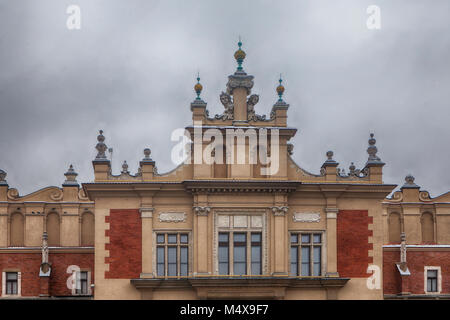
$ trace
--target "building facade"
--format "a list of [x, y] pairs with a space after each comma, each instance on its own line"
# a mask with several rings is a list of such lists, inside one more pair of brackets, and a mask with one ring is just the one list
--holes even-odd
[[6, 183], [6, 172], [0, 171], [0, 244], [1, 298], [56, 297], [111, 299], [370, 299], [397, 298], [450, 298], [450, 192], [433, 199], [414, 183], [414, 177], [408, 176], [404, 185], [388, 199], [396, 185], [383, 183], [383, 163], [379, 156], [374, 135], [370, 135], [367, 148], [368, 158], [364, 167], [358, 170], [352, 163], [347, 174], [340, 167], [329, 150], [317, 174], [308, 173], [292, 160], [293, 146], [289, 141], [298, 131], [287, 124], [288, 105], [283, 99], [284, 89], [281, 78], [277, 90], [278, 97], [268, 117], [256, 114], [255, 106], [260, 98], [251, 92], [254, 78], [241, 68], [245, 55], [240, 43], [235, 55], [238, 65], [236, 72], [228, 77], [226, 91], [221, 93], [220, 100], [224, 107], [224, 113], [210, 117], [205, 103], [200, 96], [202, 89], [199, 79], [194, 88], [198, 96], [190, 105], [193, 123], [184, 132], [190, 142], [183, 147], [186, 157], [178, 167], [167, 173], [158, 173], [149, 149], [145, 149], [137, 174], [131, 174], [125, 161], [119, 176], [112, 173], [110, 160], [106, 156], [107, 147], [102, 130], [97, 138], [97, 157], [93, 160], [94, 182], [78, 184], [73, 166], [65, 173], [66, 179], [61, 188], [49, 187], [24, 196]]

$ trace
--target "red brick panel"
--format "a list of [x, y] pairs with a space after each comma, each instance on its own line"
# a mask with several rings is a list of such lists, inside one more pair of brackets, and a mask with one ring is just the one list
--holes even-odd
[[139, 277], [142, 269], [142, 231], [140, 214], [138, 209], [111, 209], [109, 218], [107, 216], [105, 221], [110, 223], [110, 229], [105, 231], [105, 235], [109, 236], [109, 244], [105, 244], [105, 249], [109, 251], [109, 257], [105, 258], [105, 263], [109, 263], [109, 271], [105, 271], [105, 278], [110, 279], [129, 279]]
[[[42, 256], [40, 252], [38, 253], [4, 253], [0, 254], [0, 271], [13, 270], [21, 272], [21, 296], [39, 296], [40, 292], [41, 280], [39, 276], [39, 272]], [[49, 253], [49, 261], [52, 265], [52, 270], [49, 285], [49, 293], [53, 296], [69, 296], [73, 294], [66, 286], [67, 279], [72, 275], [67, 273], [67, 267], [71, 265], [77, 265], [83, 270], [91, 270], [91, 282], [94, 283], [94, 253]], [[0, 276], [0, 288], [2, 280]]]
[[400, 261], [400, 251], [383, 251], [383, 288], [384, 294], [396, 294], [401, 292], [401, 278], [397, 268], [395, 264]]
[[370, 276], [367, 272], [368, 265], [373, 262], [373, 258], [369, 256], [369, 250], [373, 249], [373, 244], [369, 242], [369, 237], [372, 236], [372, 230], [367, 229], [372, 222], [373, 218], [368, 216], [368, 210], [340, 210], [337, 216], [337, 267], [339, 275], [343, 277], [362, 278]]
[[80, 271], [91, 271], [91, 283], [95, 283], [94, 280], [94, 254], [88, 253], [83, 254], [81, 253], [54, 253], [49, 255], [49, 261], [52, 265], [52, 269], [49, 286], [50, 286], [49, 292], [51, 296], [65, 296], [72, 295], [71, 289], [67, 288], [67, 280], [71, 275], [71, 273], [67, 273], [67, 268], [72, 265], [80, 267]]
[[[409, 289], [412, 294], [425, 294], [424, 281], [424, 266], [441, 266], [442, 286], [442, 294], [450, 294], [450, 251], [439, 251], [439, 249], [435, 249], [434, 251], [407, 251], [407, 265], [411, 274], [409, 277]], [[383, 251], [383, 286], [385, 294], [396, 294], [400, 292], [400, 275], [395, 265], [400, 259], [399, 251]]]

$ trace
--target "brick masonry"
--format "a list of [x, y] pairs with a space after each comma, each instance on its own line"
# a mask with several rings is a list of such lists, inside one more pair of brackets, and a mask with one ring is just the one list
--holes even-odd
[[[409, 277], [409, 289], [412, 294], [425, 294], [424, 281], [424, 266], [441, 266], [442, 284], [442, 290], [441, 294], [450, 294], [450, 251], [441, 251], [436, 248], [432, 251], [407, 251], [407, 262], [408, 268], [411, 274]], [[393, 251], [384, 250], [383, 255], [383, 286], [384, 294], [398, 294], [401, 290], [401, 286], [400, 275], [395, 264], [400, 261], [400, 249]]]
[[370, 276], [367, 272], [368, 265], [373, 263], [373, 257], [369, 256], [369, 250], [373, 250], [373, 244], [369, 242], [369, 237], [372, 237], [373, 230], [369, 230], [369, 225], [373, 223], [373, 217], [369, 217], [367, 210], [340, 210], [337, 216], [337, 267], [340, 277], [363, 278]]
[[[72, 296], [71, 290], [67, 287], [66, 282], [70, 275], [67, 271], [67, 267], [71, 265], [76, 265], [80, 267], [82, 271], [91, 271], [91, 283], [94, 283], [94, 253], [49, 253], [49, 261], [52, 265], [52, 270], [49, 285], [49, 294], [52, 296]], [[39, 250], [39, 253], [0, 253], [0, 271], [12, 270], [21, 272], [21, 296], [39, 296], [41, 281], [39, 274], [40, 265], [42, 260], [42, 256]], [[0, 286], [2, 280], [0, 276]]]
[[142, 230], [140, 213], [138, 209], [112, 209], [109, 216], [105, 216], [105, 222], [110, 224], [109, 230], [105, 230], [105, 236], [109, 238], [109, 243], [105, 243], [105, 250], [109, 250], [109, 254], [105, 259], [105, 264], [109, 264], [109, 271], [105, 271], [105, 279], [129, 279], [139, 277], [142, 270]]

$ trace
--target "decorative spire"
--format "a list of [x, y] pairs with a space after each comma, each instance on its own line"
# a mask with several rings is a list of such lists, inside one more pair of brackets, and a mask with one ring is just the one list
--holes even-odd
[[369, 146], [367, 150], [367, 152], [369, 155], [368, 160], [366, 164], [384, 164], [378, 156], [376, 155], [378, 150], [377, 149], [376, 145], [375, 147], [376, 140], [373, 133], [370, 133], [370, 137], [368, 141]]
[[8, 174], [4, 171], [0, 169], [0, 185], [6, 185], [7, 183], [5, 179], [7, 175]]
[[284, 86], [282, 84], [283, 79], [282, 81], [281, 73], [280, 75], [279, 84], [276, 89], [277, 95], [278, 93], [279, 98], [278, 102], [283, 102], [283, 101], [282, 97], [285, 90]]
[[71, 163], [68, 170], [64, 175], [66, 176], [66, 180], [63, 184], [63, 186], [78, 186], [78, 182], [76, 180], [77, 175], [78, 175], [75, 171], [72, 164]]
[[238, 49], [235, 53], [234, 56], [238, 64], [237, 71], [238, 72], [243, 72], [242, 64], [246, 56], [246, 53], [241, 49], [242, 43], [240, 38], [239, 36]]
[[194, 87], [194, 91], [195, 91], [197, 95], [196, 100], [201, 100], [200, 95], [202, 91], [203, 88], [201, 84], [200, 83], [200, 77], [198, 72], [197, 79], [197, 85], [196, 83]]
[[105, 153], [107, 150], [108, 149], [105, 143], [104, 144], [105, 138], [103, 135], [103, 130], [99, 130], [99, 134], [97, 137], [98, 142], [96, 146], [98, 153], [95, 159], [96, 160], [107, 160]]

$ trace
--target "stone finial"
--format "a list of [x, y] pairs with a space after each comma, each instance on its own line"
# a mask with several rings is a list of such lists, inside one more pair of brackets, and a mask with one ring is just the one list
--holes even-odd
[[7, 173], [3, 170], [0, 169], [0, 185], [4, 185], [8, 183], [6, 181], [5, 179], [7, 175]]
[[98, 153], [95, 159], [96, 160], [107, 160], [106, 154], [105, 153], [107, 150], [108, 149], [106, 144], [104, 143], [105, 139], [105, 138], [103, 135], [103, 130], [99, 130], [99, 134], [97, 137], [98, 142], [96, 146]]
[[282, 97], [285, 90], [285, 88], [282, 84], [282, 78], [280, 73], [280, 75], [279, 84], [276, 89], [277, 95], [278, 93], [279, 98], [278, 102], [282, 102], [283, 101]]
[[70, 164], [69, 168], [65, 174], [64, 172], [64, 174], [66, 178], [65, 183], [64, 181], [63, 186], [71, 185], [75, 185], [78, 186], [78, 182], [76, 180], [77, 175], [78, 175], [75, 171], [72, 164]]
[[405, 182], [403, 186], [402, 185], [401, 189], [407, 188], [405, 189], [418, 189], [421, 187], [414, 183], [415, 179], [413, 175], [409, 174], [405, 177]]
[[376, 155], [378, 150], [376, 146], [375, 147], [376, 140], [373, 133], [370, 133], [370, 137], [368, 141], [369, 146], [368, 147], [367, 152], [369, 155], [368, 159], [367, 164], [384, 164], [378, 156]]
[[197, 95], [196, 100], [201, 100], [200, 95], [202, 91], [203, 87], [200, 83], [200, 78], [199, 73], [197, 77], [197, 82], [194, 87], [194, 91], [195, 91]]
[[329, 162], [334, 161], [332, 158], [334, 154], [333, 151], [327, 151], [326, 155], [327, 157], [327, 161]]
[[129, 174], [128, 168], [128, 164], [127, 164], [126, 160], [125, 160], [122, 165], [122, 174]]
[[244, 72], [242, 66], [242, 64], [246, 56], [246, 53], [241, 49], [242, 43], [240, 38], [238, 44], [238, 49], [234, 54], [234, 56], [238, 64], [237, 70], [237, 74], [239, 72]]
[[151, 149], [149, 148], [145, 148], [144, 151], [144, 156], [143, 160], [151, 160], [150, 156], [151, 154]]

